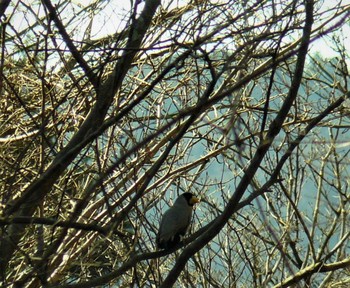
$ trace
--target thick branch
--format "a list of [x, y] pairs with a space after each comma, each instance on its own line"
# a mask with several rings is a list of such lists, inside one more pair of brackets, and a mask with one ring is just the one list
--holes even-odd
[[0, 3], [0, 17], [2, 17], [5, 12], [11, 1], [9, 0], [1, 0]]
[[346, 268], [350, 266], [350, 258], [347, 258], [340, 261], [334, 263], [326, 264], [319, 262], [312, 264], [301, 270], [295, 274], [289, 277], [278, 285], [274, 286], [274, 288], [279, 288], [290, 287], [294, 284], [296, 284], [302, 280], [316, 273], [323, 273], [337, 270]]

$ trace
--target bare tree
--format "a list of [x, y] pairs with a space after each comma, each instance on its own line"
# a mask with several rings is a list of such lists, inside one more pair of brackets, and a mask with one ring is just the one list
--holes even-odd
[[[170, 287], [174, 285], [190, 287], [346, 287], [350, 281], [349, 220], [349, 114], [346, 36], [350, 6], [339, 1], [330, 5], [321, 1], [215, 1], [203, 0], [173, 1], [145, 0], [119, 6], [111, 1], [61, 1], [55, 4], [48, 0], [38, 1], [1, 1], [0, 118], [1, 202], [0, 272], [3, 286], [24, 287]], [[161, 215], [177, 196], [186, 191], [198, 195], [202, 201], [196, 208], [189, 237], [171, 250], [156, 250], [155, 237]], [[310, 47], [323, 39], [338, 56], [330, 58], [310, 52]]]

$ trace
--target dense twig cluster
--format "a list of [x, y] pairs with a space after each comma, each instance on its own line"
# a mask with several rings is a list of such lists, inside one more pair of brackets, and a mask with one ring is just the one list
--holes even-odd
[[[350, 7], [341, 2], [327, 6], [321, 1], [181, 1], [177, 4], [160, 0], [131, 1], [132, 7], [119, 7], [109, 1], [63, 1], [56, 6], [49, 0], [34, 3], [2, 1], [0, 5], [1, 27], [0, 92], [0, 185], [1, 189], [0, 242], [0, 274], [3, 287], [94, 287], [99, 285], [147, 287], [172, 287], [175, 283], [189, 287], [288, 287], [294, 283], [307, 288], [316, 283], [324, 287], [340, 287], [349, 280], [349, 194], [348, 141], [345, 135], [349, 128], [348, 111], [347, 63], [349, 56], [339, 30], [345, 29]], [[202, 202], [197, 208], [189, 237], [171, 251], [155, 251], [155, 236], [161, 214], [177, 195], [187, 191], [198, 195]], [[338, 58], [328, 59], [310, 52], [310, 48], [322, 38], [329, 37]]]

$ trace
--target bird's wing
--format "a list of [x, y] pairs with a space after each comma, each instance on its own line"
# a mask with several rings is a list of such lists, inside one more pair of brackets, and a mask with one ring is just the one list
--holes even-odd
[[190, 223], [191, 217], [191, 209], [182, 209], [178, 207], [174, 206], [167, 210], [164, 214], [161, 222], [159, 231], [158, 236], [158, 242], [166, 242], [173, 239], [176, 234], [184, 235]]

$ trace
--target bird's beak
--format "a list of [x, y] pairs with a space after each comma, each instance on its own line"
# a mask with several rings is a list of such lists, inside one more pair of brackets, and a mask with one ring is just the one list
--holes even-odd
[[198, 198], [194, 196], [190, 199], [190, 202], [192, 205], [200, 202], [199, 198]]

